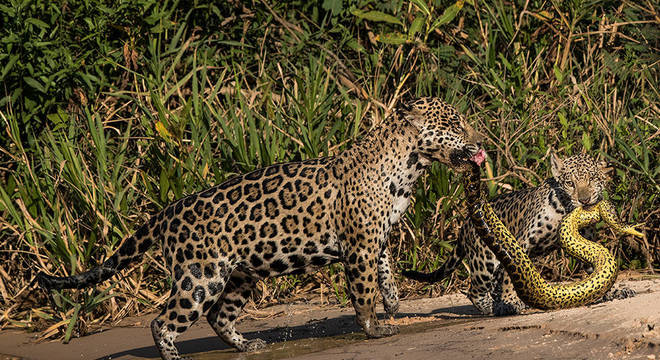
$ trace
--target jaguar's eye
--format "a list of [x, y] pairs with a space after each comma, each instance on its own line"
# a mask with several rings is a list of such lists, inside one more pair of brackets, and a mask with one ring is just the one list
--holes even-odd
[[574, 188], [574, 182], [572, 180], [568, 180], [566, 183], [567, 187], [570, 188]]

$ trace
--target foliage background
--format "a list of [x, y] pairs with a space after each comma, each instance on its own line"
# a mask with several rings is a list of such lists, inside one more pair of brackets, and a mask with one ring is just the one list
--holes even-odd
[[[168, 285], [159, 248], [147, 253], [142, 263], [96, 289], [58, 293], [51, 299], [27, 286], [39, 270], [58, 275], [78, 273], [98, 264], [116, 249], [123, 237], [172, 200], [220, 182], [233, 175], [278, 162], [335, 154], [354, 139], [380, 123], [398, 102], [407, 97], [438, 96], [457, 106], [487, 138], [489, 187], [492, 194], [536, 184], [548, 175], [548, 156], [551, 145], [562, 157], [586, 150], [612, 162], [617, 168], [607, 196], [616, 204], [624, 221], [645, 223], [646, 239], [617, 238], [601, 230], [602, 243], [616, 253], [622, 268], [648, 272], [660, 267], [660, 210], [659, 113], [660, 14], [657, 1], [567, 1], [549, 0], [444, 1], [440, 0], [206, 1], [9, 0], [0, 5], [0, 196], [0, 325], [42, 330], [41, 335], [69, 337], [129, 315], [151, 311], [166, 299]], [[412, 206], [390, 240], [398, 268], [435, 269], [453, 247], [464, 213], [458, 177], [437, 163], [420, 183]], [[282, 277], [261, 283], [251, 306], [308, 297], [346, 304], [341, 273], [336, 265], [311, 275]], [[453, 291], [466, 288], [467, 269], [463, 268], [439, 284], [428, 286], [400, 279], [403, 295]], [[555, 281], [578, 275], [581, 267], [560, 252], [539, 260], [539, 266]]]

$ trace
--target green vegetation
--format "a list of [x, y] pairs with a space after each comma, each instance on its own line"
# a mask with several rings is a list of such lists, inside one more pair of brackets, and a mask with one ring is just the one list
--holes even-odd
[[[118, 247], [123, 237], [172, 200], [270, 163], [336, 154], [352, 140], [380, 123], [403, 97], [440, 96], [459, 108], [488, 137], [490, 193], [536, 184], [548, 174], [548, 152], [551, 145], [563, 156], [586, 150], [609, 160], [618, 166], [608, 195], [626, 222], [645, 222], [646, 240], [625, 239], [621, 242], [608, 232], [600, 236], [626, 269], [660, 268], [660, 182], [659, 141], [660, 15], [657, 2], [525, 1], [506, 2], [411, 0], [376, 2], [371, 0], [182, 2], [163, 1], [11, 0], [0, 5], [0, 121], [3, 126], [0, 146], [0, 325], [43, 330], [42, 335], [70, 337], [101, 323], [152, 310], [166, 299], [169, 284], [158, 248], [146, 254], [144, 261], [98, 289], [55, 293], [51, 302], [41, 291], [31, 291], [27, 285], [40, 269], [56, 275], [77, 274], [100, 263]], [[413, 204], [389, 243], [400, 268], [433, 269], [442, 263], [465, 216], [458, 176], [437, 163], [421, 181]], [[342, 274], [335, 266], [313, 275], [272, 279], [261, 285], [255, 303], [281, 301], [313, 293], [346, 303]], [[548, 275], [560, 280], [575, 273], [580, 267], [558, 253], [541, 262]], [[431, 289], [449, 290], [464, 285], [464, 272]], [[402, 281], [403, 292], [430, 291], [419, 284]]]

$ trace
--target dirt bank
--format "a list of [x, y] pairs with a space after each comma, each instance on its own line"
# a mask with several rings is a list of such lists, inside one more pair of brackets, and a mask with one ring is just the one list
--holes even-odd
[[[287, 358], [323, 360], [332, 359], [563, 359], [660, 359], [660, 279], [628, 281], [623, 283], [639, 292], [634, 298], [572, 309], [548, 312], [533, 311], [520, 316], [498, 318], [479, 316], [464, 295], [456, 294], [439, 297], [403, 301], [397, 319], [389, 320], [401, 325], [402, 333], [390, 338], [367, 340], [355, 324], [352, 308], [322, 307], [312, 304], [280, 305], [254, 312], [239, 325], [239, 329], [247, 333], [249, 338], [259, 337], [267, 340], [270, 345], [265, 351], [253, 354], [240, 354], [226, 347], [204, 321], [200, 321], [179, 338], [178, 345], [181, 352], [196, 359], [278, 359]], [[34, 343], [32, 335], [7, 329], [0, 334], [0, 354], [0, 359], [120, 359], [153, 358], [158, 357], [149, 328], [150, 316], [123, 320], [121, 326], [73, 340], [68, 344], [53, 342]]]

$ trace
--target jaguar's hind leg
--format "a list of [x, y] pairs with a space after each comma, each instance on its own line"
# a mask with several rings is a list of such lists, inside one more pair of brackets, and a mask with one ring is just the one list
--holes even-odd
[[223, 291], [226, 279], [218, 276], [217, 272], [212, 270], [217, 267], [208, 264], [203, 270], [204, 274], [202, 276], [202, 269], [199, 264], [192, 263], [187, 266], [190, 272], [184, 275], [175, 269], [175, 282], [172, 288], [171, 294], [166, 306], [158, 317], [152, 321], [151, 326], [154, 341], [163, 359], [170, 360], [177, 360], [181, 358], [174, 344], [176, 338], [208, 311]]
[[218, 336], [222, 339], [229, 345], [234, 347], [240, 351], [245, 352], [258, 350], [266, 346], [266, 342], [260, 339], [249, 340], [235, 330], [235, 322], [252, 293], [257, 281], [248, 274], [236, 269], [232, 274], [223, 294], [213, 306], [207, 315], [207, 320]]

